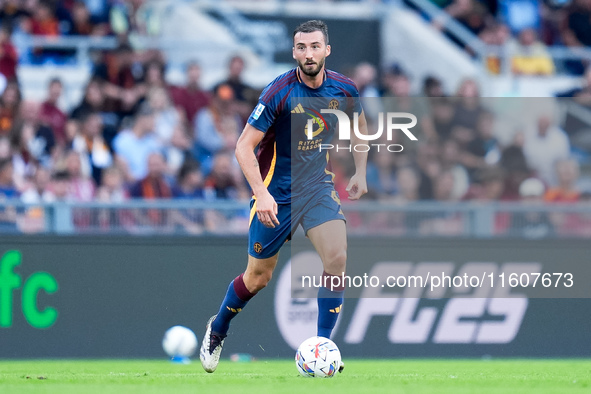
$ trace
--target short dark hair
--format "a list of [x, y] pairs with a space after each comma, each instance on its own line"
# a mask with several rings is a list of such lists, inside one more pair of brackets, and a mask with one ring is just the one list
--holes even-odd
[[328, 29], [326, 23], [320, 20], [310, 20], [301, 24], [294, 30], [293, 35], [293, 39], [297, 33], [311, 33], [316, 31], [320, 31], [323, 35], [325, 40], [325, 44], [328, 45], [329, 43]]
[[49, 80], [49, 84], [48, 85], [50, 86], [54, 84], [58, 84], [62, 86], [63, 86], [62, 80], [58, 77], [53, 77]]

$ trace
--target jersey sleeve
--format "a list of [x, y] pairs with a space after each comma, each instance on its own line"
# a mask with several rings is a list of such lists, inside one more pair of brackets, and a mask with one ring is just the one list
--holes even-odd
[[350, 95], [347, 100], [346, 112], [349, 117], [352, 117], [353, 113], [358, 113], [360, 114], [363, 110], [358, 90], [355, 85], [351, 86], [348, 86], [348, 91]]
[[266, 93], [273, 89], [274, 83], [272, 83], [265, 88], [261, 94], [257, 105], [254, 109], [249, 118], [248, 123], [260, 131], [265, 132], [271, 127], [278, 115], [278, 103], [277, 94], [270, 96]]

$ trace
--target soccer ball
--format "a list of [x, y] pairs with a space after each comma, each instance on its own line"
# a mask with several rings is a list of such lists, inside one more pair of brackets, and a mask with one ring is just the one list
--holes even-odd
[[334, 342], [327, 338], [315, 336], [304, 341], [297, 350], [295, 357], [295, 361], [298, 372], [305, 377], [328, 378], [333, 377], [339, 369], [341, 361], [340, 351]]
[[196, 336], [193, 331], [186, 327], [182, 326], [173, 326], [166, 331], [162, 343], [163, 350], [171, 357], [176, 358], [188, 358], [194, 354], [198, 345]]

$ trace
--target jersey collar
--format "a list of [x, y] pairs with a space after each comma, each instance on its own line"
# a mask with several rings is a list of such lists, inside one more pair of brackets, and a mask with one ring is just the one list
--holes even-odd
[[[296, 67], [296, 75], [298, 82], [302, 84], [308, 88], [314, 90], [314, 88], [311, 88], [302, 81], [300, 74], [300, 66]], [[317, 89], [323, 86], [327, 79], [327, 75], [326, 68], [324, 68], [323, 73], [323, 79], [322, 83]]]

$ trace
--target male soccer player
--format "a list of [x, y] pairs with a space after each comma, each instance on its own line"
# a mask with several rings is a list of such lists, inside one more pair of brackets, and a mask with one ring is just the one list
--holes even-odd
[[[325, 69], [325, 58], [331, 54], [326, 23], [312, 19], [296, 27], [293, 36], [293, 56], [299, 66], [277, 78], [265, 88], [237, 143], [236, 157], [253, 191], [249, 237], [249, 253], [246, 271], [231, 282], [218, 313], [208, 320], [200, 352], [202, 367], [210, 373], [215, 371], [231, 321], [270, 280], [278, 259], [279, 250], [300, 224], [323, 261], [325, 283], [330, 284], [331, 276], [341, 276], [345, 271], [347, 246], [345, 220], [333, 182], [333, 174], [327, 170], [328, 156], [326, 150], [319, 149], [318, 143], [330, 144], [336, 136], [336, 117], [322, 116], [323, 124], [315, 116], [318, 126], [314, 132], [307, 133], [308, 119], [315, 118], [306, 114], [306, 106], [291, 104], [292, 100], [306, 99], [325, 100], [328, 108], [348, 107], [349, 112], [356, 111], [359, 115], [359, 131], [367, 135], [366, 122], [358, 99], [359, 95], [355, 84], [344, 75]], [[317, 335], [329, 338], [337, 320], [343, 301], [344, 286], [339, 288], [319, 287]], [[356, 171], [347, 187], [349, 199], [356, 200], [366, 193], [366, 153], [353, 152]], [[358, 140], [352, 132], [352, 143]], [[310, 134], [314, 135], [315, 142], [309, 140]], [[256, 157], [254, 151], [258, 145]]]

